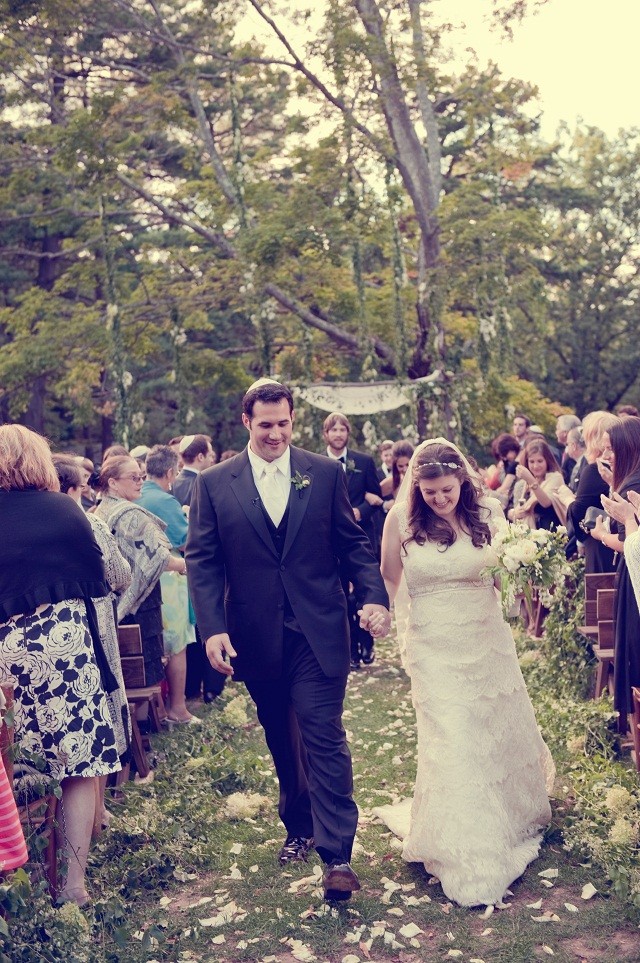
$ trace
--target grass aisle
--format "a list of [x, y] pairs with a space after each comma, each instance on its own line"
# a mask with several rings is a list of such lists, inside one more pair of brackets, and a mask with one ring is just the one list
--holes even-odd
[[[354, 759], [356, 796], [361, 815], [353, 861], [364, 887], [349, 903], [332, 910], [322, 902], [320, 861], [316, 859], [283, 872], [275, 859], [284, 835], [276, 816], [276, 789], [265, 744], [242, 685], [228, 686], [222, 703], [199, 709], [206, 722], [202, 732], [189, 728], [155, 738], [158, 766], [152, 784], [128, 786], [125, 801], [111, 807], [115, 813], [111, 828], [94, 847], [90, 872], [98, 921], [92, 929], [69, 917], [59, 939], [69, 940], [67, 955], [53, 956], [16, 954], [16, 960], [176, 961], [260, 961], [276, 963], [310, 960], [350, 963], [372, 960], [405, 963], [458, 960], [470, 963], [523, 963], [550, 958], [560, 962], [632, 963], [640, 960], [638, 911], [616, 897], [594, 867], [580, 864], [563, 850], [561, 834], [565, 803], [557, 802], [542, 855], [513, 887], [507, 906], [484, 919], [482, 911], [455, 908], [419, 866], [402, 862], [397, 841], [371, 814], [371, 808], [410, 793], [415, 771], [415, 729], [407, 679], [399, 668], [394, 644], [382, 642], [375, 665], [350, 677], [345, 717]], [[583, 887], [591, 882], [598, 891], [590, 900], [582, 899]]]

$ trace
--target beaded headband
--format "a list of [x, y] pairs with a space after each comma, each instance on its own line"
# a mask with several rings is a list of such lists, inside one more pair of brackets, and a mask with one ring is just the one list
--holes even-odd
[[463, 466], [457, 463], [451, 462], [430, 461], [426, 462], [417, 463], [416, 468], [419, 468], [427, 466], [429, 467], [433, 466], [437, 467], [455, 469], [461, 469]]

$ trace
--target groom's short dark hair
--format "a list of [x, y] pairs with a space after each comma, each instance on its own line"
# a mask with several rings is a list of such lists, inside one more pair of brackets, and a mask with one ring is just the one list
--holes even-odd
[[276, 404], [283, 399], [288, 400], [289, 410], [292, 414], [294, 405], [291, 391], [284, 385], [274, 382], [268, 382], [249, 389], [243, 398], [243, 412], [250, 421], [252, 417], [254, 405], [256, 401], [268, 404]]

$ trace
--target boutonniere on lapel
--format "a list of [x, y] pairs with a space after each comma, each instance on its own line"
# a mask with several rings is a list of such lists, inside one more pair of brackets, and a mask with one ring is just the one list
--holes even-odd
[[307, 474], [303, 475], [298, 470], [291, 478], [291, 482], [301, 498], [305, 489], [309, 487], [311, 483], [311, 479]]
[[353, 459], [347, 459], [346, 464], [346, 473], [349, 474], [361, 473], [361, 470], [357, 468]]

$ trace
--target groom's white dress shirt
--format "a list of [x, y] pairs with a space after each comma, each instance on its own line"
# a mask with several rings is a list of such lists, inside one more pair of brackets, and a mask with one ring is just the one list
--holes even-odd
[[273, 523], [277, 527], [282, 519], [288, 502], [291, 485], [290, 450], [288, 446], [283, 454], [272, 462], [268, 462], [255, 454], [249, 445], [248, 455], [255, 483], [263, 504]]

